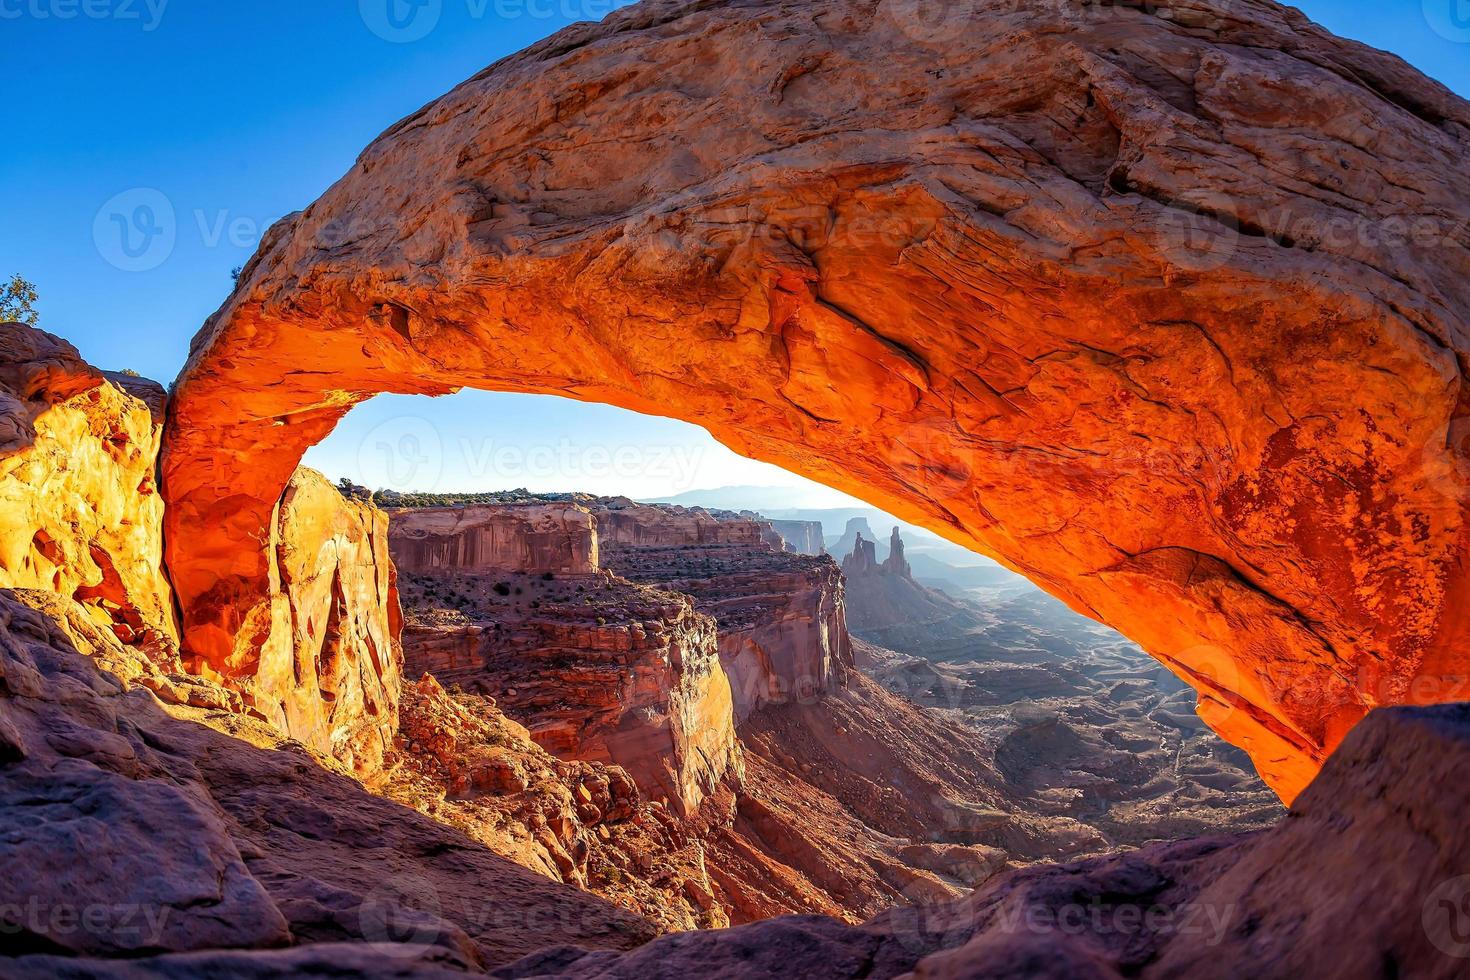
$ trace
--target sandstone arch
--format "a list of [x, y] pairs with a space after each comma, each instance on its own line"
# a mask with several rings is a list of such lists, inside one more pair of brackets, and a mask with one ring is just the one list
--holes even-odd
[[217, 673], [248, 672], [271, 627], [271, 511], [299, 456], [357, 402], [378, 392], [441, 393], [465, 386], [554, 393], [697, 421], [730, 446], [851, 492], [1008, 562], [1072, 604], [1129, 634], [1202, 691], [1202, 713], [1290, 800], [1354, 721], [1376, 703], [1467, 698], [1466, 355], [1470, 348], [1470, 106], [1395, 58], [1337, 39], [1270, 0], [1092, 4], [1074, 0], [975, 0], [936, 25], [908, 15], [900, 0], [649, 2], [565, 31], [494, 66], [386, 132], [316, 204], [274, 226], [228, 302], [197, 337], [173, 401], [165, 460], [169, 565], [191, 654]]

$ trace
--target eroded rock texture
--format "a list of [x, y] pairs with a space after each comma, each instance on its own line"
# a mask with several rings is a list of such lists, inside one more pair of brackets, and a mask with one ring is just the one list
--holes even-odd
[[[163, 561], [164, 503], [155, 482], [167, 398], [160, 385], [128, 374], [103, 372], [85, 363], [72, 344], [20, 324], [0, 325], [0, 514], [0, 587], [42, 590], [69, 598], [127, 647], [138, 649], [157, 669], [138, 678], [167, 702], [197, 703], [200, 698], [269, 720], [283, 731], [365, 773], [378, 768], [395, 729], [399, 670], [395, 648], [397, 604], [386, 540], [386, 517], [369, 503], [346, 499], [320, 475], [305, 469], [293, 474], [271, 518], [270, 602], [241, 624], [240, 655], [220, 664], [179, 655], [177, 627]], [[222, 684], [206, 697], [188, 675], [197, 673]], [[188, 544], [208, 544], [191, 535]]]
[[387, 542], [387, 516], [369, 502], [347, 498], [317, 472], [301, 467], [291, 478], [277, 511], [275, 554], [279, 585], [259, 663], [224, 676], [244, 686], [253, 709], [287, 733], [365, 774], [378, 770], [397, 730], [397, 704], [403, 669], [397, 640], [401, 627], [395, 573]]
[[177, 649], [177, 635], [170, 590], [162, 568], [163, 501], [156, 487], [157, 455], [161, 441], [165, 394], [155, 383], [123, 374], [106, 374], [84, 362], [72, 344], [41, 331], [14, 323], [0, 325], [0, 514], [0, 587], [43, 589], [72, 597], [88, 610], [98, 624], [115, 632], [120, 640], [166, 656]]
[[[731, 684], [723, 667], [714, 620], [698, 612], [687, 596], [636, 585], [596, 567], [600, 537], [592, 513], [580, 506], [565, 508], [576, 531], [577, 570], [572, 574], [547, 567], [548, 555], [559, 569], [572, 551], [562, 547], [528, 547], [524, 537], [499, 551], [490, 566], [475, 562], [487, 549], [485, 528], [518, 526], [528, 508], [488, 506], [395, 511], [390, 539], [395, 553], [405, 552], [404, 590], [409, 615], [402, 639], [409, 676], [431, 673], [440, 680], [491, 693], [511, 717], [525, 721], [536, 743], [561, 759], [595, 761], [623, 766], [646, 794], [689, 816], [722, 781], [740, 778], [740, 749], [735, 737]], [[570, 540], [558, 530], [544, 538], [562, 546]]]
[[550, 504], [519, 507], [488, 505], [451, 508], [403, 509], [390, 511], [393, 555], [397, 567], [407, 572], [431, 572], [437, 570], [581, 574], [593, 573], [599, 566], [597, 526], [590, 513], [580, 506]]
[[1424, 709], [1389, 709], [1375, 713], [1352, 733], [1284, 821], [1268, 831], [1174, 842], [1064, 865], [1039, 865], [998, 876], [959, 903], [931, 908], [896, 908], [854, 928], [815, 917], [785, 917], [734, 929], [666, 937], [628, 953], [545, 950], [495, 973], [502, 978], [542, 976], [616, 978], [689, 975], [705, 971], [730, 977], [848, 977], [979, 978], [1220, 978], [1325, 975], [1366, 980], [1387, 975], [1445, 978], [1462, 976], [1469, 945], [1463, 931], [1467, 877], [1463, 851], [1465, 790], [1456, 775], [1470, 749], [1470, 715], [1463, 704]]
[[272, 592], [265, 540], [275, 502], [304, 448], [323, 437], [350, 406], [378, 391], [440, 393], [464, 386], [554, 393], [693, 420], [733, 447], [851, 492], [1019, 569], [1074, 606], [1121, 629], [1202, 690], [1204, 715], [1290, 799], [1372, 705], [1464, 696], [1470, 541], [1465, 520], [1470, 199], [1470, 106], [1394, 57], [1334, 37], [1272, 0], [1178, 0], [1167, 5], [991, 0], [954, 6], [939, 25], [875, 0], [691, 3], [663, 0], [572, 27], [497, 64], [386, 132], [317, 203], [273, 227], [227, 303], [198, 336], [175, 399], [165, 469], [172, 570], [191, 651], [224, 668]]
[[[456, 830], [368, 792], [335, 761], [237, 710], [238, 693], [199, 678], [170, 680], [141, 648], [124, 644], [76, 601], [52, 592], [0, 589], [0, 896], [0, 974], [7, 976], [271, 975], [310, 975], [309, 964], [331, 962], [337, 975], [411, 973], [428, 961], [461, 971], [516, 959], [553, 940], [626, 949], [656, 934], [652, 923], [514, 864]], [[194, 696], [165, 707], [149, 691], [185, 685]], [[27, 964], [25, 954], [51, 954], [65, 958]], [[161, 954], [197, 955], [173, 967]]]
[[853, 660], [846, 624], [842, 574], [832, 559], [772, 550], [764, 541], [756, 545], [699, 545], [691, 543], [666, 547], [608, 547], [604, 553], [608, 567], [631, 580], [690, 596], [698, 610], [716, 619], [720, 657], [732, 687], [737, 722], [764, 705], [813, 700], [843, 684]]

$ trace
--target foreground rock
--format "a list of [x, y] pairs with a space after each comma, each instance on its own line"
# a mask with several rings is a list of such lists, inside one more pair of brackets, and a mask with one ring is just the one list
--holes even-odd
[[[0, 590], [0, 867], [1, 975], [103, 976], [148, 971], [264, 971], [270, 963], [329, 963], [335, 954], [284, 953], [257, 960], [238, 951], [344, 943], [394, 943], [393, 948], [335, 953], [337, 964], [355, 964], [368, 976], [431, 962], [463, 969], [508, 961], [544, 945], [548, 935], [624, 949], [655, 934], [653, 924], [498, 856], [456, 830], [367, 792], [335, 761], [236, 711], [160, 704], [148, 688], [168, 681], [142, 653], [93, 621], [86, 609], [69, 598], [43, 592]], [[231, 693], [198, 679], [191, 682], [200, 703], [226, 704]], [[35, 967], [12, 958], [29, 953], [64, 954], [74, 958]], [[138, 959], [167, 952], [198, 954], [178, 967]], [[97, 957], [123, 957], [121, 965], [97, 961]]]
[[440, 393], [464, 386], [549, 392], [695, 421], [733, 447], [842, 489], [1002, 560], [1140, 643], [1202, 692], [1204, 716], [1290, 800], [1352, 725], [1376, 704], [1465, 698], [1470, 401], [1460, 365], [1470, 352], [1470, 184], [1470, 105], [1396, 58], [1334, 37], [1275, 0], [1187, 0], [1155, 5], [993, 0], [946, 6], [937, 22], [873, 0], [737, 3], [652, 0], [568, 29], [500, 62], [386, 132], [318, 202], [272, 227], [229, 301], [198, 336], [174, 401], [165, 470], [172, 572], [190, 648], [217, 665], [235, 656], [232, 638], [271, 598], [265, 541], [275, 502], [300, 457], [355, 403], [380, 391]]
[[547, 950], [495, 973], [499, 977], [625, 977], [715, 975], [734, 977], [788, 977], [794, 964], [810, 977], [1012, 978], [1016, 977], [1277, 978], [1317, 975], [1350, 978], [1462, 976], [1470, 947], [1463, 932], [1467, 881], [1465, 807], [1470, 805], [1470, 789], [1455, 775], [1470, 762], [1470, 707], [1456, 705], [1425, 709], [1387, 709], [1373, 714], [1350, 736], [1281, 824], [1260, 834], [1196, 839], [1068, 865], [1029, 868], [1003, 875], [957, 905], [923, 910], [897, 909], [854, 929], [820, 919], [778, 919], [733, 930], [668, 937], [626, 954]]
[[[0, 324], [0, 423], [6, 440], [0, 444], [0, 587], [45, 590], [71, 599], [153, 669], [142, 674], [125, 667], [126, 678], [151, 685], [163, 700], [246, 711], [365, 774], [378, 768], [396, 727], [398, 606], [385, 534], [386, 518], [369, 503], [344, 498], [319, 475], [304, 469], [293, 475], [273, 515], [271, 560], [274, 598], [241, 628], [240, 655], [219, 666], [180, 654], [170, 588], [163, 567], [163, 502], [154, 482], [166, 400], [162, 387], [133, 375], [104, 373], [82, 361], [74, 347], [59, 338], [20, 324]], [[195, 685], [194, 675], [204, 675], [218, 684]]]

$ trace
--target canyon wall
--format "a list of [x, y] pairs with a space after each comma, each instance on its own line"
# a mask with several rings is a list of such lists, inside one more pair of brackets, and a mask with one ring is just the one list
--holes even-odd
[[364, 773], [378, 768], [396, 725], [398, 674], [394, 644], [397, 608], [385, 535], [386, 519], [369, 504], [346, 500], [320, 476], [304, 469], [293, 475], [274, 511], [270, 531], [272, 601], [241, 627], [240, 656], [219, 668], [180, 651], [171, 590], [164, 571], [164, 503], [155, 481], [167, 398], [160, 385], [128, 374], [103, 372], [85, 363], [73, 346], [52, 335], [18, 324], [0, 324], [0, 511], [7, 517], [0, 533], [0, 588], [42, 590], [69, 599], [128, 648], [137, 648], [160, 672], [143, 680], [163, 700], [189, 702], [205, 696], [190, 675], [202, 675], [230, 693], [217, 706], [254, 714]]
[[1346, 731], [1374, 705], [1464, 698], [1470, 589], [1470, 386], [1470, 184], [1445, 177], [1470, 171], [1470, 105], [1396, 58], [1333, 36], [1275, 0], [1180, 0], [1167, 6], [992, 0], [949, 6], [937, 25], [875, 0], [746, 3], [651, 0], [561, 32], [499, 62], [381, 135], [316, 203], [270, 228], [227, 302], [197, 336], [173, 401], [164, 468], [170, 566], [189, 650], [221, 670], [252, 655], [234, 641], [272, 602], [267, 540], [273, 506], [300, 457], [355, 403], [381, 391], [438, 394], [464, 387], [550, 393], [693, 421], [733, 448], [833, 486], [993, 557], [1133, 638], [1200, 691], [1204, 720], [1243, 748], [1287, 800], [1302, 788]]
[[[690, 816], [721, 782], [740, 779], [741, 755], [735, 736], [730, 682], [721, 664], [714, 620], [697, 612], [685, 596], [638, 587], [598, 569], [602, 512], [575, 506], [532, 504], [394, 510], [388, 540], [403, 572], [407, 622], [402, 639], [409, 677], [431, 672], [440, 681], [491, 694], [508, 715], [525, 723], [537, 744], [561, 758], [621, 765], [647, 794]], [[644, 536], [646, 523], [623, 523], [626, 534]], [[699, 535], [702, 522], [680, 525]]]
[[596, 526], [587, 510], [573, 505], [546, 504], [517, 507], [494, 505], [472, 505], [460, 508], [397, 509], [390, 512], [390, 532], [395, 563], [404, 571], [463, 570], [547, 572], [579, 575], [596, 571], [598, 564]]
[[720, 656], [732, 685], [737, 722], [765, 705], [811, 701], [843, 684], [853, 659], [846, 624], [842, 575], [831, 559], [774, 551], [763, 543], [757, 547], [742, 545], [680, 545], [664, 548], [607, 548], [605, 560], [610, 568], [631, 580], [689, 595], [700, 611], [714, 617], [718, 627]]
[[826, 553], [822, 524], [818, 521], [772, 520], [770, 524], [786, 543], [787, 549], [798, 553], [812, 555], [821, 555]]
[[769, 546], [770, 525], [753, 520], [728, 520], [701, 508], [688, 508], [676, 505], [640, 505], [622, 498], [600, 498], [594, 504], [599, 537], [604, 546], [662, 547], [716, 544], [726, 544], [750, 547]]

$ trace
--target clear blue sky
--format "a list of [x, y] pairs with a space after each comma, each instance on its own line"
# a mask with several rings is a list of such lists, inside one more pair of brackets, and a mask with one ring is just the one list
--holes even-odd
[[[5, 152], [0, 155], [0, 276], [17, 271], [38, 284], [43, 327], [71, 339], [92, 362], [168, 381], [179, 371], [191, 336], [230, 291], [229, 270], [244, 263], [270, 222], [309, 203], [350, 167], [358, 151], [383, 129], [486, 65], [577, 19], [599, 19], [617, 0], [0, 0], [0, 59], [10, 110]], [[733, 456], [694, 428], [662, 420], [635, 420], [615, 410], [538, 398], [477, 393], [441, 401], [376, 399], [356, 412], [310, 460], [335, 474], [372, 476], [372, 458], [385, 433], [414, 436], [425, 422], [444, 450], [435, 485], [455, 489], [516, 481], [495, 450], [519, 446], [524, 483], [588, 485], [588, 473], [607, 472], [594, 488], [655, 495], [662, 476], [617, 477], [631, 468], [601, 459], [628, 445], [666, 447], [667, 492], [720, 483], [780, 484], [783, 473]], [[1470, 0], [1312, 0], [1298, 6], [1336, 32], [1395, 52], [1462, 94], [1470, 95]], [[161, 228], [173, 208], [172, 244], [131, 256], [118, 250], [116, 229], [94, 227], [105, 204], [121, 193], [132, 203], [152, 203]], [[539, 477], [559, 457], [582, 472]], [[685, 450], [683, 469], [674, 459], [676, 446]], [[388, 19], [390, 2], [403, 17]]]

